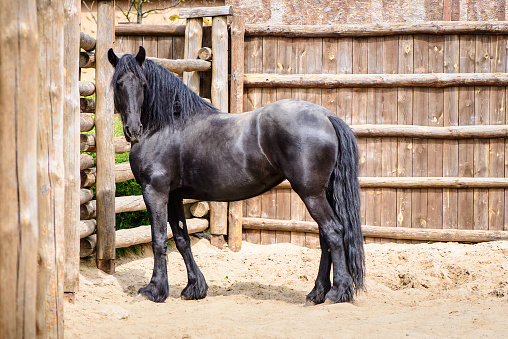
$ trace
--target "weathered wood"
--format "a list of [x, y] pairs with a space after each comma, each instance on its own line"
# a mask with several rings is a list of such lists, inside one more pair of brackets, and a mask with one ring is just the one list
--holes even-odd
[[[81, 134], [80, 139], [80, 152], [97, 152], [96, 141], [96, 136], [93, 134]], [[118, 137], [113, 137], [112, 142], [115, 153], [120, 154], [130, 152], [131, 144], [127, 142], [124, 136]]]
[[95, 214], [96, 210], [96, 202], [95, 200], [91, 200], [87, 202], [84, 202], [86, 203], [80, 205], [80, 219], [82, 220], [86, 220], [96, 216]]
[[160, 37], [175, 36], [185, 36], [186, 25], [154, 25], [132, 24], [121, 24], [115, 26], [115, 32], [116, 36], [156, 36]]
[[[134, 179], [134, 176], [130, 167], [129, 161], [123, 163], [115, 164], [113, 169], [114, 173], [114, 177], [115, 183], [122, 182], [129, 180]], [[95, 186], [96, 182], [96, 168], [92, 168], [85, 170], [81, 171], [81, 187], [91, 187]]]
[[[77, 0], [64, 0], [65, 25], [64, 30], [64, 49], [65, 80], [64, 135], [65, 194], [64, 211], [65, 260], [64, 275], [64, 292], [74, 293], [78, 291], [79, 285], [79, 233], [78, 229], [79, 219], [79, 210], [78, 203], [80, 199], [80, 170], [84, 164], [84, 157], [79, 158], [79, 132], [81, 128], [80, 119], [80, 103], [78, 82], [79, 78], [79, 68], [78, 55], [80, 46], [80, 14], [81, 2]], [[93, 166], [93, 159], [85, 157], [88, 160], [86, 166]]]
[[370, 137], [374, 138], [381, 137], [394, 137], [436, 139], [462, 139], [485, 138], [508, 138], [508, 125], [481, 125], [459, 126], [447, 126], [443, 127], [408, 125], [395, 125], [385, 124], [381, 125], [373, 124], [365, 125], [352, 125], [350, 126], [357, 137]]
[[429, 21], [431, 22], [399, 23], [395, 22], [358, 24], [336, 25], [277, 25], [255, 24], [246, 25], [246, 36], [281, 36], [294, 38], [355, 37], [387, 36], [392, 35], [425, 34], [463, 34], [467, 33], [486, 34], [508, 34], [508, 23], [501, 21], [476, 21]]
[[[404, 227], [369, 226], [362, 225], [362, 231], [364, 236], [369, 237], [397, 239], [404, 239], [424, 241], [482, 242], [491, 241], [508, 240], [508, 232], [504, 231], [465, 230], [408, 228]], [[318, 226], [316, 222], [289, 220], [281, 220], [254, 218], [243, 218], [243, 228], [248, 229], [261, 229], [302, 232], [318, 233]]]
[[79, 67], [82, 68], [95, 68], [95, 54], [92, 52], [81, 51], [79, 55]]
[[81, 239], [90, 235], [94, 233], [96, 229], [96, 221], [95, 219], [92, 219], [88, 220], [81, 220], [78, 225], [79, 238]]
[[[150, 60], [159, 65], [174, 73], [178, 73], [200, 71], [207, 71], [212, 68], [212, 64], [208, 61], [201, 60], [197, 59], [176, 59], [172, 60], [153, 57], [147, 57], [146, 59]], [[117, 53], [118, 57], [124, 56], [122, 53]]]
[[179, 18], [183, 19], [198, 18], [208, 17], [227, 16], [233, 15], [233, 6], [221, 6], [219, 7], [206, 7], [188, 8], [184, 8], [180, 9], [179, 14]]
[[197, 54], [199, 59], [203, 60], [208, 61], [212, 60], [213, 52], [212, 54], [212, 49], [208, 47], [203, 47], [199, 49], [198, 54]]
[[[37, 171], [38, 214], [39, 230], [37, 295], [37, 337], [63, 338], [63, 294], [65, 245], [64, 240], [65, 183], [64, 158], [64, 13], [63, 1], [37, 0], [37, 15], [39, 42], [38, 67], [39, 81], [38, 101], [39, 105]], [[26, 97], [36, 94], [33, 92], [25, 92]]]
[[[85, 113], [86, 114], [80, 114], [79, 120], [80, 126], [80, 132], [87, 132], [92, 130], [95, 126], [95, 121], [90, 115]], [[85, 98], [80, 98], [83, 99]]]
[[190, 206], [190, 211], [193, 217], [201, 218], [208, 214], [210, 209], [209, 203], [204, 201], [200, 201], [195, 203]]
[[80, 98], [80, 111], [83, 113], [94, 113], [95, 111], [95, 99], [85, 98]]
[[241, 250], [242, 242], [242, 231], [243, 209], [243, 203], [240, 201], [229, 202], [229, 207], [228, 244], [229, 249], [234, 252], [237, 252]]
[[95, 93], [96, 87], [95, 89], [95, 85], [93, 82], [83, 81], [79, 81], [79, 92], [80, 96], [89, 96]]
[[210, 233], [213, 235], [227, 235], [228, 210], [228, 202], [210, 202], [210, 226], [211, 228]]
[[83, 32], [80, 32], [80, 48], [84, 49], [86, 51], [91, 51], [95, 49], [96, 43], [96, 39], [87, 34]]
[[0, 203], [0, 254], [1, 258], [0, 271], [0, 335], [6, 338], [36, 338], [36, 310], [38, 238], [37, 194], [33, 193], [37, 186], [37, 145], [38, 103], [37, 99], [38, 83], [38, 64], [36, 58], [38, 52], [37, 11], [35, 0], [22, 0], [14, 2], [7, 0], [0, 0], [0, 21], [5, 29], [0, 30], [0, 72], [1, 76], [0, 87], [0, 175], [3, 179], [0, 183], [0, 195], [7, 198]]
[[107, 57], [107, 51], [113, 46], [114, 36], [114, 1], [99, 1], [97, 5], [97, 23], [96, 70], [95, 75], [96, 87], [96, 106], [97, 182], [96, 186], [97, 206], [97, 267], [109, 274], [114, 273], [115, 248], [115, 185], [114, 162], [114, 146], [112, 142], [114, 134], [113, 125], [114, 121], [113, 93], [110, 82], [113, 71]]
[[[201, 17], [197, 19], [187, 19], [187, 26], [185, 36], [185, 43], [184, 58], [187, 59], [193, 60], [197, 59], [199, 50], [201, 49], [203, 37], [203, 22]], [[183, 82], [192, 90], [199, 95], [200, 83], [200, 76], [199, 72], [195, 71], [193, 72], [187, 72], [183, 74]]]
[[[151, 242], [151, 226], [140, 226], [129, 229], [124, 229], [116, 231], [116, 240], [115, 244], [116, 248], [122, 248], [140, 244]], [[202, 232], [208, 228], [208, 220], [196, 218], [186, 220], [188, 232], [190, 234]], [[96, 246], [96, 235], [92, 235], [85, 238], [81, 239], [81, 251], [80, 256], [85, 257], [93, 254]], [[167, 231], [167, 235], [168, 239], [173, 237], [171, 229], [168, 224]]]
[[425, 73], [423, 74], [290, 74], [245, 74], [244, 79], [244, 85], [247, 87], [262, 87], [317, 88], [369, 87], [367, 88], [384, 87], [436, 87], [467, 86], [508, 86], [508, 74], [503, 73]]
[[[91, 155], [83, 153], [84, 154], [79, 154], [79, 152], [78, 151], [79, 157], [79, 170], [89, 169], [95, 165], [95, 161], [93, 157]], [[76, 183], [78, 180], [79, 179], [76, 179]], [[78, 174], [79, 176], [79, 172], [78, 170]]]
[[80, 188], [80, 205], [92, 200], [94, 194], [92, 190], [90, 189], [86, 189], [82, 188], [81, 190]]

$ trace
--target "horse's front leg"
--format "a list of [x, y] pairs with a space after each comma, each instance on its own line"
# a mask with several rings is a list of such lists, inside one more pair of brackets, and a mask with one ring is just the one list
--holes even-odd
[[166, 192], [162, 192], [155, 189], [150, 185], [143, 188], [143, 195], [151, 224], [152, 245], [154, 256], [154, 269], [150, 283], [145, 287], [139, 289], [138, 293], [155, 302], [164, 302], [169, 294], [169, 288], [167, 274], [166, 258], [167, 244], [167, 210], [168, 196]]
[[206, 298], [208, 286], [202, 273], [196, 263], [191, 252], [190, 239], [188, 233], [182, 199], [170, 196], [168, 206], [168, 218], [173, 234], [176, 246], [182, 256], [187, 269], [188, 279], [188, 284], [183, 290], [181, 294], [182, 299], [193, 300]]

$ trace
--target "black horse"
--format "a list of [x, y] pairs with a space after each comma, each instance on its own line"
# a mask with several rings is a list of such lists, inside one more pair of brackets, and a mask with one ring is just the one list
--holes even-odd
[[[180, 295], [186, 299], [200, 299], [206, 297], [208, 286], [192, 255], [182, 200], [188, 198], [210, 201], [232, 201], [246, 199], [263, 193], [287, 179], [296, 193], [300, 196], [319, 227], [320, 244], [322, 252], [318, 275], [313, 289], [307, 297], [307, 302], [313, 304], [351, 301], [356, 292], [364, 287], [364, 256], [360, 214], [359, 185], [357, 174], [358, 150], [354, 135], [348, 126], [331, 112], [320, 106], [303, 101], [282, 100], [253, 111], [240, 114], [224, 114], [197, 95], [166, 69], [145, 58], [145, 50], [141, 46], [137, 55], [126, 54], [120, 58], [110, 49], [107, 57], [115, 69], [112, 80], [115, 106], [121, 115], [126, 139], [131, 143], [130, 164], [137, 182], [141, 185], [151, 224], [154, 259], [153, 275], [149, 284], [138, 292], [154, 302], [163, 302], [169, 294], [166, 260], [168, 220], [172, 230], [177, 248], [183, 257], [188, 272], [188, 283]], [[333, 263], [333, 285], [329, 280]]]

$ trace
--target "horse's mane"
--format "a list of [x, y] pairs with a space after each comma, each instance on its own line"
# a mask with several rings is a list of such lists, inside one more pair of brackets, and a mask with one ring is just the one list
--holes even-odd
[[145, 60], [142, 67], [137, 62], [134, 55], [129, 54], [122, 56], [116, 67], [112, 80], [113, 86], [118, 79], [119, 75], [127, 71], [131, 71], [134, 75], [140, 79], [145, 88], [141, 116], [141, 123], [147, 131], [155, 132], [169, 125], [173, 125], [176, 121], [185, 122], [190, 118], [198, 114], [207, 114], [219, 112], [213, 105], [200, 97], [183, 83], [183, 82], [170, 72], [161, 66], [148, 59]]

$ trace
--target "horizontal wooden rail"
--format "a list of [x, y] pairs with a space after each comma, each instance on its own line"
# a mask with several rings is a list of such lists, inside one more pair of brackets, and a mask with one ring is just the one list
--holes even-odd
[[131, 24], [120, 24], [115, 26], [115, 33], [117, 36], [121, 36], [125, 35], [130, 36], [134, 35], [135, 36], [184, 36], [185, 34], [186, 25], [153, 25]]
[[439, 88], [457, 86], [508, 86], [508, 73], [439, 73], [417, 74], [276, 74], [270, 73], [268, 74], [244, 74], [244, 87], [266, 87], [271, 88], [275, 87], [292, 88], [322, 88], [369, 87], [367, 88], [378, 87], [384, 88], [393, 87], [434, 87]]
[[[177, 73], [199, 71], [206, 71], [211, 70], [211, 62], [203, 60], [197, 59], [166, 59], [151, 57], [146, 58], [172, 72]], [[120, 57], [124, 54], [116, 54]]]
[[[147, 243], [151, 241], [151, 231], [150, 226], [140, 226], [135, 228], [118, 230], [115, 233], [115, 248], [123, 248], [139, 244]], [[95, 252], [96, 242], [96, 234], [81, 239], [80, 246], [80, 257], [85, 257], [91, 255]], [[205, 231], [208, 227], [208, 219], [191, 218], [186, 220], [188, 232], [189, 234], [201, 232]], [[167, 232], [167, 239], [174, 237], [168, 223]]]
[[80, 204], [83, 204], [93, 199], [93, 191], [90, 189], [82, 188], [80, 191]]
[[95, 161], [93, 157], [90, 155], [85, 153], [81, 153], [83, 154], [80, 154], [80, 170], [83, 170], [88, 169], [94, 166], [95, 165]]
[[91, 51], [95, 49], [96, 43], [96, 39], [87, 34], [83, 32], [80, 32], [80, 48], [84, 49], [86, 51]]
[[[130, 167], [129, 161], [123, 163], [115, 164], [114, 170], [115, 176], [115, 183], [122, 182], [134, 179], [134, 176]], [[96, 168], [94, 167], [89, 169], [81, 171], [81, 187], [91, 187], [95, 186], [96, 178]]]
[[86, 81], [79, 81], [79, 88], [80, 96], [89, 96], [95, 93], [95, 83]]
[[88, 132], [92, 130], [95, 126], [95, 122], [91, 115], [86, 113], [82, 113], [84, 114], [80, 114], [80, 132]]
[[79, 63], [79, 67], [82, 68], [95, 68], [95, 53], [91, 52], [82, 52], [84, 51], [80, 52]]
[[[83, 152], [92, 152], [92, 153], [96, 152], [96, 140], [94, 134], [81, 134], [80, 139], [80, 151]], [[122, 136], [118, 137], [113, 137], [113, 141], [115, 153], [120, 154], [130, 152], [131, 144]]]
[[245, 28], [245, 36], [278, 36], [296, 38], [304, 37], [309, 38], [340, 37], [358, 37], [381, 36], [421, 34], [508, 34], [508, 23], [505, 21], [432, 21], [428, 22], [408, 23], [381, 23], [359, 24], [329, 25], [280, 25], [248, 24]]
[[220, 16], [228, 16], [233, 15], [233, 6], [219, 6], [215, 7], [206, 7], [184, 8], [180, 9], [179, 14], [179, 18], [184, 19], [209, 17]]
[[91, 219], [89, 220], [80, 220], [79, 224], [78, 225], [80, 237], [80, 239], [88, 236], [94, 233], [96, 229], [96, 221], [95, 219]]
[[357, 137], [396, 137], [419, 138], [455, 139], [494, 138], [508, 138], [508, 125], [481, 125], [459, 126], [448, 126], [444, 127], [426, 126], [404, 125], [367, 124], [365, 125], [349, 125]]
[[[359, 177], [360, 184], [361, 188], [508, 188], [508, 178], [493, 178], [449, 177]], [[290, 182], [285, 180], [275, 188], [291, 188]]]
[[[468, 230], [446, 229], [432, 229], [374, 226], [362, 226], [363, 235], [367, 237], [372, 237], [427, 241], [443, 241], [466, 242], [481, 242], [503, 240], [508, 240], [508, 232], [502, 231]], [[318, 225], [314, 222], [290, 220], [282, 220], [255, 218], [242, 218], [242, 227], [245, 229], [255, 229], [277, 231], [290, 231], [301, 232], [318, 233]]]
[[95, 103], [95, 99], [87, 98], [80, 98], [80, 109], [81, 113], [94, 113], [95, 111], [96, 104]]

